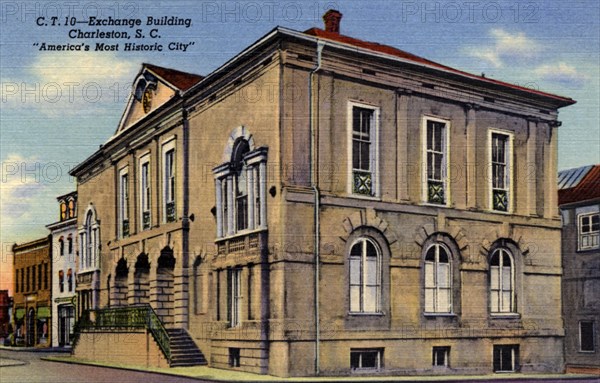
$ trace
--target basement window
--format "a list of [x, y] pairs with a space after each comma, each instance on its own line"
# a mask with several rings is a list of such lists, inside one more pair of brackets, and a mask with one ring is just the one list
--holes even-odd
[[449, 359], [450, 347], [448, 346], [436, 346], [438, 347], [433, 347], [432, 356], [432, 365], [435, 366], [442, 366], [446, 367], [449, 366]]
[[378, 370], [382, 367], [383, 363], [383, 349], [375, 348], [373, 349], [351, 349], [350, 354], [350, 362], [352, 370]]
[[516, 372], [518, 369], [519, 349], [519, 345], [494, 345], [493, 352], [493, 368], [494, 372]]
[[229, 366], [232, 367], [240, 367], [240, 348], [229, 348]]

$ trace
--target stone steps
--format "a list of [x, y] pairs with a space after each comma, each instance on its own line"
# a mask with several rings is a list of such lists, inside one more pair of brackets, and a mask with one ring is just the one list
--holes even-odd
[[168, 329], [167, 332], [169, 336], [169, 340], [171, 353], [171, 357], [170, 366], [173, 367], [185, 366], [206, 365], [207, 362], [204, 356], [186, 330], [182, 329]]

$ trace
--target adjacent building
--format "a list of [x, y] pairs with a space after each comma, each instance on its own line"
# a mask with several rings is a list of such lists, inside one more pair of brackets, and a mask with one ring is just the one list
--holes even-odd
[[559, 201], [563, 225], [562, 237], [563, 291], [563, 312], [566, 332], [565, 343], [565, 354], [566, 368], [568, 372], [590, 372], [600, 374], [600, 336], [599, 332], [600, 314], [600, 165], [591, 165], [559, 172]]
[[52, 329], [51, 322], [51, 312], [52, 308], [51, 295], [52, 249], [51, 236], [47, 236], [33, 241], [21, 244], [15, 244], [12, 249], [13, 254], [14, 286], [13, 317], [14, 323], [15, 341], [16, 345], [23, 345], [31, 347], [49, 347]]
[[6, 339], [12, 333], [11, 316], [12, 302], [11, 304], [12, 299], [9, 295], [9, 290], [0, 290], [0, 339]]
[[51, 231], [53, 262], [51, 282], [52, 286], [52, 347], [58, 347], [71, 346], [75, 321], [76, 294], [75, 290], [76, 286], [77, 222], [77, 192], [72, 192], [57, 198], [59, 206], [59, 220], [52, 224], [45, 226]]
[[[475, 374], [497, 372], [562, 372], [564, 334], [561, 309], [560, 218], [557, 207], [557, 109], [573, 104], [572, 99], [514, 85], [453, 69], [395, 48], [340, 34], [341, 13], [330, 10], [325, 16], [325, 29], [313, 28], [303, 32], [277, 27], [205, 77], [144, 63], [133, 83], [133, 92], [115, 134], [99, 150], [71, 171], [78, 181], [79, 268], [77, 282], [82, 328], [74, 354], [116, 358], [130, 355], [138, 363], [164, 365], [182, 361], [174, 338], [189, 335], [211, 366], [282, 376], [369, 374]], [[154, 339], [145, 350], [109, 340], [113, 328]]]

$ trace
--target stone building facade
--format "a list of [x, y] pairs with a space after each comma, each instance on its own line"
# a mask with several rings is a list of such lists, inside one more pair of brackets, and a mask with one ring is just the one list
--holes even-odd
[[600, 165], [592, 165], [559, 172], [559, 201], [563, 225], [562, 235], [563, 293], [563, 312], [565, 324], [565, 359], [567, 372], [584, 372], [600, 374], [600, 337], [599, 333], [600, 311]]
[[327, 12], [325, 30], [313, 28], [303, 33], [278, 27], [204, 78], [146, 64], [135, 79], [132, 97], [114, 136], [71, 173], [78, 178], [78, 200], [85, 213], [79, 216], [80, 252], [92, 255], [95, 267], [92, 281], [94, 315], [104, 318], [103, 309], [150, 304], [167, 329], [186, 329], [212, 366], [283, 376], [359, 374], [468, 374], [513, 371], [554, 373], [563, 369], [562, 351], [560, 225], [556, 196], [558, 108], [574, 104], [574, 100], [465, 73], [388, 46], [363, 41], [340, 34], [340, 12]]
[[14, 291], [13, 316], [16, 345], [22, 345], [32, 347], [49, 347], [52, 332], [51, 319], [51, 311], [52, 307], [51, 296], [52, 249], [51, 244], [51, 237], [47, 236], [33, 241], [21, 244], [15, 244], [12, 249], [13, 253]]
[[76, 265], [77, 243], [77, 228], [76, 224], [77, 210], [77, 192], [72, 192], [57, 198], [59, 205], [59, 220], [47, 226], [51, 233], [52, 240], [53, 268], [51, 279], [52, 283], [52, 347], [58, 347], [71, 346], [75, 322], [76, 292]]

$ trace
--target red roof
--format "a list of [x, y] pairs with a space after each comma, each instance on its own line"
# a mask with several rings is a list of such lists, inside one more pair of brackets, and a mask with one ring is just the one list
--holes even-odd
[[142, 65], [147, 68], [171, 84], [179, 89], [184, 91], [190, 88], [197, 83], [205, 77], [198, 75], [180, 71], [174, 69], [162, 67], [146, 63]]
[[581, 202], [600, 198], [600, 165], [594, 165], [581, 181], [573, 187], [559, 190], [558, 192], [559, 198], [559, 205], [577, 202]]
[[366, 41], [343, 35], [333, 32], [323, 30], [319, 28], [312, 28], [305, 31], [304, 33], [309, 35], [327, 39], [365, 49], [398, 57], [413, 62], [430, 66], [441, 69], [474, 79], [492, 84], [501, 86], [524, 92], [531, 93], [554, 99], [565, 105], [570, 105], [576, 103], [573, 99], [519, 86], [501, 81], [479, 76], [437, 63], [394, 47], [373, 42]]

